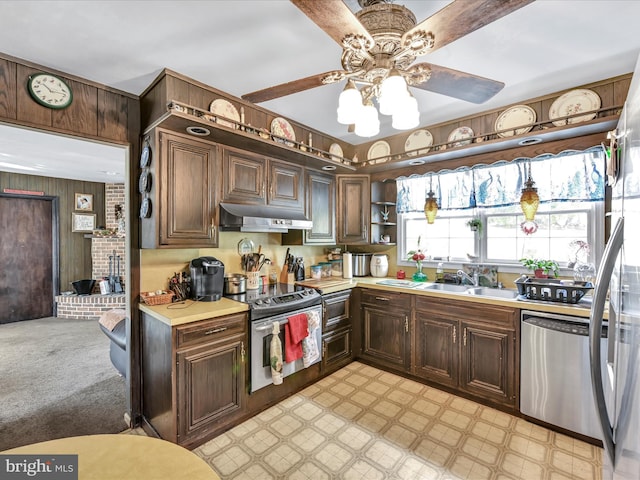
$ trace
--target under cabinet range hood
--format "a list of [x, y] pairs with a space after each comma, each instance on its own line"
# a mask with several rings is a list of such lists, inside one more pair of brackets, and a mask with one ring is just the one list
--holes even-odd
[[303, 212], [291, 209], [268, 206], [247, 205], [224, 203], [220, 203], [220, 231], [234, 231], [264, 233], [276, 232], [285, 233], [291, 230], [306, 230], [312, 228], [312, 221], [306, 218]]

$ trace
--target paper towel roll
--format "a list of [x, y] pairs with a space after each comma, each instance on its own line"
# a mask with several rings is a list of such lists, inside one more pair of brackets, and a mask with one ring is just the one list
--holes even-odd
[[344, 252], [346, 253], [343, 253], [343, 266], [342, 264], [343, 272], [343, 278], [347, 279], [351, 279], [353, 275], [352, 274], [352, 270], [353, 266], [352, 261], [352, 254], [348, 252]]

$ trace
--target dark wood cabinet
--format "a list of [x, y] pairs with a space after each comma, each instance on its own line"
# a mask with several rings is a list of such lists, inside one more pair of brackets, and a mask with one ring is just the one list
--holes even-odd
[[436, 381], [442, 384], [454, 387], [458, 385], [458, 365], [459, 361], [458, 342], [458, 321], [440, 317], [434, 314], [427, 314], [417, 310], [415, 322], [415, 359], [413, 373], [424, 378]]
[[351, 361], [353, 356], [352, 328], [350, 310], [350, 300], [351, 290], [347, 290], [330, 294], [323, 295], [324, 312], [323, 319], [322, 351], [323, 353], [322, 368], [323, 374], [327, 374], [345, 365]]
[[489, 401], [514, 408], [518, 406], [519, 375], [518, 352], [518, 332], [517, 309], [487, 304], [476, 304], [464, 301], [418, 296], [416, 300], [415, 314], [414, 358], [412, 364], [412, 373], [427, 380], [451, 387]]
[[144, 311], [141, 316], [141, 337], [142, 409], [145, 425], [163, 438], [191, 449], [207, 441], [247, 415], [247, 351], [248, 347], [247, 330], [248, 319], [246, 313], [234, 314], [172, 327]]
[[151, 217], [141, 219], [141, 242], [143, 248], [218, 247], [218, 208], [219, 189], [217, 180], [222, 172], [217, 144], [199, 140], [183, 135], [158, 129], [153, 133], [156, 137], [154, 157], [149, 172], [141, 171], [141, 175], [149, 174], [147, 183], [151, 183], [150, 191], [140, 196], [151, 199]]
[[337, 233], [337, 243], [353, 245], [364, 244], [368, 244], [369, 240], [370, 184], [368, 175], [337, 175], [338, 197], [337, 220], [338, 224]]
[[291, 230], [282, 236], [282, 243], [294, 245], [336, 245], [336, 181], [334, 176], [307, 170], [305, 176], [305, 189], [306, 193], [305, 214], [314, 223], [310, 230]]
[[361, 292], [361, 310], [362, 332], [361, 357], [381, 366], [408, 372], [410, 365], [410, 337], [411, 297], [406, 294], [370, 289], [366, 289]]
[[269, 205], [303, 210], [304, 202], [303, 167], [285, 162], [265, 157], [251, 152], [225, 147], [222, 152], [223, 162], [223, 201], [227, 202], [244, 204]]

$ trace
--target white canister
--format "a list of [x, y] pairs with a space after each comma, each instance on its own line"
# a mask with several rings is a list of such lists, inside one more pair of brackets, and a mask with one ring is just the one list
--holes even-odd
[[385, 254], [373, 254], [371, 260], [370, 269], [372, 277], [386, 277], [388, 273], [388, 256]]
[[352, 260], [352, 254], [348, 252], [344, 252], [346, 253], [343, 253], [343, 260], [342, 264], [343, 264], [342, 274], [343, 278], [347, 279], [351, 279], [353, 276], [352, 272], [353, 274], [352, 267], [353, 269]]

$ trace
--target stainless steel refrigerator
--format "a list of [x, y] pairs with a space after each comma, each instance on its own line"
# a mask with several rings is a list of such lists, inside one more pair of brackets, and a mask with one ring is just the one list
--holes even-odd
[[[617, 147], [611, 148], [607, 165], [607, 174], [612, 187], [611, 232], [597, 276], [590, 321], [590, 353], [593, 393], [602, 430], [605, 450], [603, 457], [603, 480], [640, 479], [640, 63], [639, 59], [617, 128], [610, 135], [617, 140]], [[609, 297], [608, 315], [609, 319], [608, 340], [603, 349], [600, 339], [603, 315], [608, 293]]]

